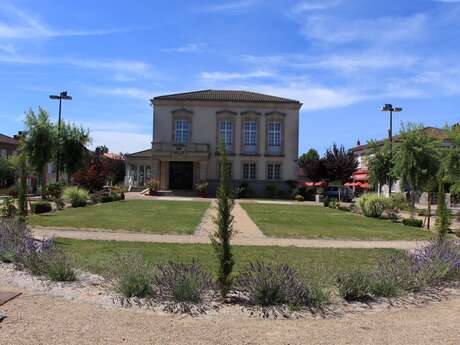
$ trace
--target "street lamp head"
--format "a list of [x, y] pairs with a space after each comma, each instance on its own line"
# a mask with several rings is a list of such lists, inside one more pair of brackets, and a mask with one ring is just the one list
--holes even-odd
[[400, 107], [395, 107], [393, 111], [396, 112], [401, 112], [402, 110], [402, 108]]
[[52, 99], [60, 99], [60, 96], [56, 95], [50, 95], [49, 98]]
[[381, 109], [381, 111], [393, 111], [393, 107], [392, 104], [385, 104]]
[[67, 91], [64, 91], [59, 94], [61, 95], [50, 95], [49, 98], [52, 99], [68, 100], [72, 100], [72, 97], [67, 94]]

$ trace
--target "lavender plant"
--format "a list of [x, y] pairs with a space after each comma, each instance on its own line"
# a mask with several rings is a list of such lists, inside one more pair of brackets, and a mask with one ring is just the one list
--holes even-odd
[[286, 304], [296, 306], [305, 306], [310, 305], [309, 291], [297, 272], [286, 264], [276, 265], [271, 265], [261, 262], [250, 263], [244, 272], [239, 275], [235, 283], [235, 289], [240, 292], [246, 297], [248, 302], [253, 305], [270, 306]]
[[154, 294], [152, 286], [152, 282], [153, 276], [152, 269], [146, 262], [142, 255], [126, 252], [118, 255], [115, 259], [111, 273], [112, 279], [115, 289], [125, 297], [138, 297], [143, 298], [148, 297], [152, 297]]
[[346, 272], [340, 272], [337, 276], [337, 285], [340, 294], [345, 300], [350, 301], [360, 301], [365, 300], [370, 298], [372, 293], [373, 279], [372, 275], [370, 272], [360, 269], [356, 269]]
[[430, 242], [429, 244], [415, 251], [412, 256], [413, 265], [413, 269], [418, 275], [420, 281], [428, 285], [436, 285], [444, 281], [460, 280], [460, 244], [455, 241], [444, 239], [439, 239]]
[[26, 244], [26, 239], [31, 237], [30, 232], [25, 223], [16, 220], [11, 218], [12, 219], [0, 219], [0, 261], [9, 262], [14, 262], [18, 260], [19, 256], [22, 252]]
[[158, 265], [155, 274], [153, 281], [153, 285], [156, 296], [158, 299], [166, 302], [199, 304], [203, 302], [208, 295], [214, 296], [215, 286], [211, 274], [203, 270], [201, 266], [197, 261], [193, 260], [191, 264], [177, 263], [172, 262], [162, 265]]

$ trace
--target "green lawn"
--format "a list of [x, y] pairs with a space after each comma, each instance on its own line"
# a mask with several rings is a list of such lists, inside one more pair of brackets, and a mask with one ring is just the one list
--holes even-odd
[[[102, 273], [112, 266], [114, 256], [118, 253], [125, 251], [140, 253], [151, 263], [163, 263], [172, 260], [178, 262], [189, 262], [196, 257], [206, 269], [215, 272], [217, 267], [215, 254], [211, 245], [201, 244], [171, 244], [107, 241], [57, 239], [57, 243], [69, 254], [73, 257], [79, 266], [86, 270], [97, 273]], [[339, 270], [354, 267], [368, 268], [375, 264], [378, 259], [398, 251], [391, 249], [325, 249], [269, 246], [265, 247], [255, 246], [233, 246], [236, 272], [245, 267], [249, 262], [259, 260], [275, 263], [287, 263], [304, 271], [313, 272], [335, 272]]]
[[28, 221], [32, 226], [57, 227], [84, 228], [97, 228], [111, 230], [123, 230], [162, 234], [167, 233], [188, 234], [192, 234], [200, 222], [205, 210], [209, 207], [209, 203], [205, 202], [163, 201], [129, 200], [131, 201], [122, 201], [79, 208], [70, 208], [60, 211], [45, 214], [29, 216]]
[[370, 240], [413, 240], [418, 239], [422, 240], [432, 237], [432, 233], [416, 228], [393, 223], [387, 220], [369, 218], [343, 211], [327, 208], [322, 206], [298, 205], [274, 205], [252, 204], [240, 204], [253, 220], [266, 235], [272, 237], [295, 238], [324, 238]]

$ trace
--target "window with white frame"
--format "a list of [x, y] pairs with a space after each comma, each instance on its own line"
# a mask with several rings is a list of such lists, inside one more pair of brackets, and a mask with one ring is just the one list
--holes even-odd
[[243, 166], [243, 179], [250, 180], [255, 180], [256, 178], [256, 164], [254, 163], [244, 163]]
[[175, 123], [175, 142], [178, 143], [187, 143], [189, 140], [189, 122], [186, 120], [176, 120]]
[[223, 140], [224, 144], [225, 144], [226, 150], [227, 153], [232, 152], [233, 146], [233, 125], [232, 121], [220, 121], [219, 124], [219, 140]]
[[243, 145], [244, 143], [244, 153], [256, 153], [257, 147], [257, 125], [256, 121], [248, 121], [244, 123], [243, 139], [244, 137]]
[[282, 143], [281, 134], [281, 122], [269, 122], [268, 125], [268, 152], [273, 154], [277, 154], [281, 153], [281, 141]]
[[281, 164], [277, 163], [269, 163], [267, 166], [267, 179], [270, 180], [281, 180]]

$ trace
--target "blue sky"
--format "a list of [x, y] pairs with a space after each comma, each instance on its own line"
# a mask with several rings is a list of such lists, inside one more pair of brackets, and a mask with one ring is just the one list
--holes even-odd
[[359, 137], [362, 142], [387, 135], [388, 117], [377, 110], [384, 103], [392, 103], [405, 109], [395, 117], [396, 128], [404, 120], [435, 126], [460, 121], [460, 0], [400, 0], [392, 2], [381, 0], [302, 0], [112, 1], [75, 1], [1, 0], [0, 7], [0, 132], [12, 135], [23, 127], [23, 114], [26, 109], [44, 106], [56, 120], [57, 103], [48, 99], [49, 94], [67, 90], [75, 99], [64, 104], [63, 112], [65, 120], [82, 124], [90, 129], [94, 145], [105, 144], [113, 151], [131, 152], [147, 148], [151, 140], [152, 113], [148, 100], [155, 95], [211, 88], [222, 89], [245, 89], [297, 99], [304, 103], [301, 114], [300, 153], [313, 147], [322, 152], [334, 142], [351, 147]]

